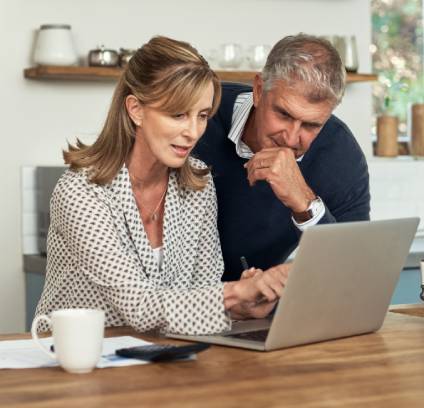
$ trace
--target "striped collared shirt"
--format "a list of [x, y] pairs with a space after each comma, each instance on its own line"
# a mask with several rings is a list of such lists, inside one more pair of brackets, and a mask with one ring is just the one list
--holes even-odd
[[251, 92], [239, 94], [235, 102], [233, 111], [231, 127], [228, 137], [235, 144], [237, 153], [241, 158], [250, 159], [254, 154], [250, 148], [242, 141], [242, 134], [251, 110], [253, 106], [253, 93]]

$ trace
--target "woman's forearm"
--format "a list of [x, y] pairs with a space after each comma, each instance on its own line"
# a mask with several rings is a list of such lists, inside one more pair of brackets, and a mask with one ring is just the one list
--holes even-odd
[[239, 295], [237, 289], [238, 280], [233, 282], [226, 282], [224, 285], [224, 304], [225, 310], [229, 310], [235, 306], [236, 305], [240, 303]]

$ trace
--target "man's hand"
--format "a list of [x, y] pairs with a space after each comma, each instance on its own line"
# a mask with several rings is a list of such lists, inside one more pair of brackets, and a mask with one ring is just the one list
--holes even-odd
[[247, 170], [247, 175], [250, 185], [254, 185], [257, 180], [264, 180], [268, 182], [277, 198], [295, 213], [300, 213], [306, 211], [310, 202], [317, 197], [307, 184], [301, 173], [293, 152], [290, 148], [282, 147], [264, 149], [254, 155], [244, 166]]

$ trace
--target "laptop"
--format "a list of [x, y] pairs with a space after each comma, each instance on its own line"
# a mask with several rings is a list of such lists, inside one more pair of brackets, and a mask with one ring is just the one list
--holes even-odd
[[211, 335], [191, 336], [168, 333], [166, 337], [265, 351], [278, 349], [373, 332], [378, 330], [382, 325], [401, 271], [404, 265], [419, 222], [419, 218], [405, 218], [400, 219], [329, 224], [314, 226], [303, 232], [286, 286], [272, 317], [265, 319], [259, 319], [233, 322], [231, 331]]

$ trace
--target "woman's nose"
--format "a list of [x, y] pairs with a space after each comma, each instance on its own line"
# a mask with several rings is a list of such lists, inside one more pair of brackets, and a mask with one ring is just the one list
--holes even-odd
[[196, 120], [190, 120], [188, 121], [187, 121], [183, 134], [191, 139], [197, 139], [201, 136], [201, 132], [197, 123]]

